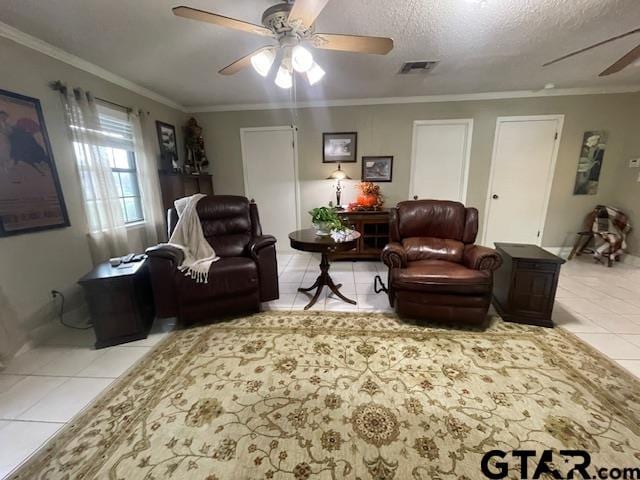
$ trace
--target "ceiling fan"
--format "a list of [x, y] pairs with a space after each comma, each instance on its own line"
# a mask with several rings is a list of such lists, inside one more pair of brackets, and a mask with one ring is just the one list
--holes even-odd
[[[621, 71], [640, 58], [640, 44], [639, 44], [613, 64], [598, 75], [601, 77], [607, 76]], [[573, 52], [560, 57], [544, 64], [543, 67], [551, 65], [569, 58], [606, 44], [626, 37], [632, 35], [640, 33], [640, 28], [638, 28], [628, 32], [618, 35], [597, 43]]]
[[324, 77], [325, 71], [314, 60], [312, 54], [303, 44], [320, 49], [350, 52], [385, 55], [393, 49], [393, 40], [389, 38], [351, 35], [320, 33], [315, 32], [314, 23], [330, 0], [283, 0], [283, 3], [271, 6], [262, 15], [262, 26], [186, 6], [179, 6], [172, 9], [174, 15], [181, 17], [205, 22], [270, 38], [278, 44], [264, 46], [232, 63], [218, 72], [223, 75], [232, 75], [246, 68], [250, 65], [263, 77], [267, 77], [275, 63], [278, 67], [275, 82], [280, 88], [289, 89], [293, 84], [293, 71], [305, 74], [310, 85], [314, 85]]

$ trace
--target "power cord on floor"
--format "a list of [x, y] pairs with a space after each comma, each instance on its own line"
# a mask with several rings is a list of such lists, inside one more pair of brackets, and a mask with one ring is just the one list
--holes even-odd
[[81, 330], [87, 330], [92, 328], [92, 325], [81, 326], [77, 326], [69, 324], [64, 321], [64, 310], [65, 298], [62, 292], [56, 290], [52, 290], [51, 293], [52, 297], [54, 300], [58, 297], [62, 298], [61, 299], [59, 317], [60, 323], [64, 326], [72, 329]]

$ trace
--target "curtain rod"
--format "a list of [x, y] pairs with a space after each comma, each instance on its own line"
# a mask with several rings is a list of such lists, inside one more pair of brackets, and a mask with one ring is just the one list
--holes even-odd
[[[103, 103], [109, 104], [117, 107], [129, 113], [133, 112], [132, 108], [98, 97], [93, 97], [97, 100]], [[67, 90], [67, 86], [60, 81], [54, 81], [49, 84], [51, 88], [56, 91], [63, 92]]]

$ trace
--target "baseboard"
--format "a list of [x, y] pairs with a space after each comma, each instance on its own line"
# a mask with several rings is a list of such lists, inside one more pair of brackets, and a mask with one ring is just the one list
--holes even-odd
[[547, 251], [562, 258], [567, 259], [571, 251], [571, 247], [548, 247], [544, 246], [540, 248], [542, 248]]
[[[52, 300], [32, 315], [24, 322], [24, 326], [28, 334], [28, 341], [18, 352], [18, 354], [33, 347], [42, 343], [58, 331], [60, 327], [60, 310], [59, 303]], [[62, 292], [65, 296], [64, 317], [65, 323], [73, 325], [86, 325], [89, 315], [89, 311], [82, 291], [75, 286]]]
[[625, 264], [631, 265], [633, 266], [640, 267], [640, 256], [633, 255], [629, 254], [627, 254], [622, 257], [622, 262]]
[[[573, 247], [541, 247], [545, 250], [549, 252], [562, 258], [567, 259]], [[621, 258], [621, 263], [633, 266], [640, 267], [640, 256], [629, 254], [624, 254]]]
[[[41, 344], [52, 336], [59, 332], [61, 327], [59, 313], [56, 313], [48, 322], [29, 331], [29, 341], [25, 349], [29, 349]], [[77, 306], [72, 310], [67, 310], [65, 307], [64, 318], [65, 323], [72, 325], [85, 326], [89, 319], [89, 311], [86, 302]]]

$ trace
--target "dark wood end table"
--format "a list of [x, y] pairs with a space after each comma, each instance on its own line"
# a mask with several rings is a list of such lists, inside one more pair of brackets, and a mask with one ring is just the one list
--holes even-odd
[[494, 280], [493, 303], [497, 311], [505, 321], [548, 327], [553, 327], [552, 314], [559, 277], [561, 265], [565, 263], [563, 259], [535, 245], [504, 243], [495, 243], [496, 249], [503, 260], [503, 264], [494, 274]]
[[357, 302], [344, 296], [339, 290], [341, 284], [335, 284], [329, 274], [329, 270], [330, 266], [328, 256], [335, 253], [348, 251], [354, 249], [357, 245], [360, 234], [357, 232], [353, 232], [352, 239], [340, 242], [335, 241], [331, 236], [317, 236], [314, 229], [305, 229], [290, 233], [289, 236], [291, 247], [297, 250], [308, 252], [321, 253], [320, 274], [313, 285], [307, 288], [299, 288], [298, 291], [307, 293], [317, 289], [310, 302], [304, 309], [306, 310], [312, 307], [317, 301], [325, 285], [336, 295], [342, 300], [355, 306]]
[[153, 296], [147, 262], [144, 260], [113, 267], [107, 262], [100, 264], [90, 272], [81, 278], [78, 282], [84, 289], [90, 312], [96, 337], [95, 349], [97, 349], [146, 338], [151, 327], [155, 314]]

